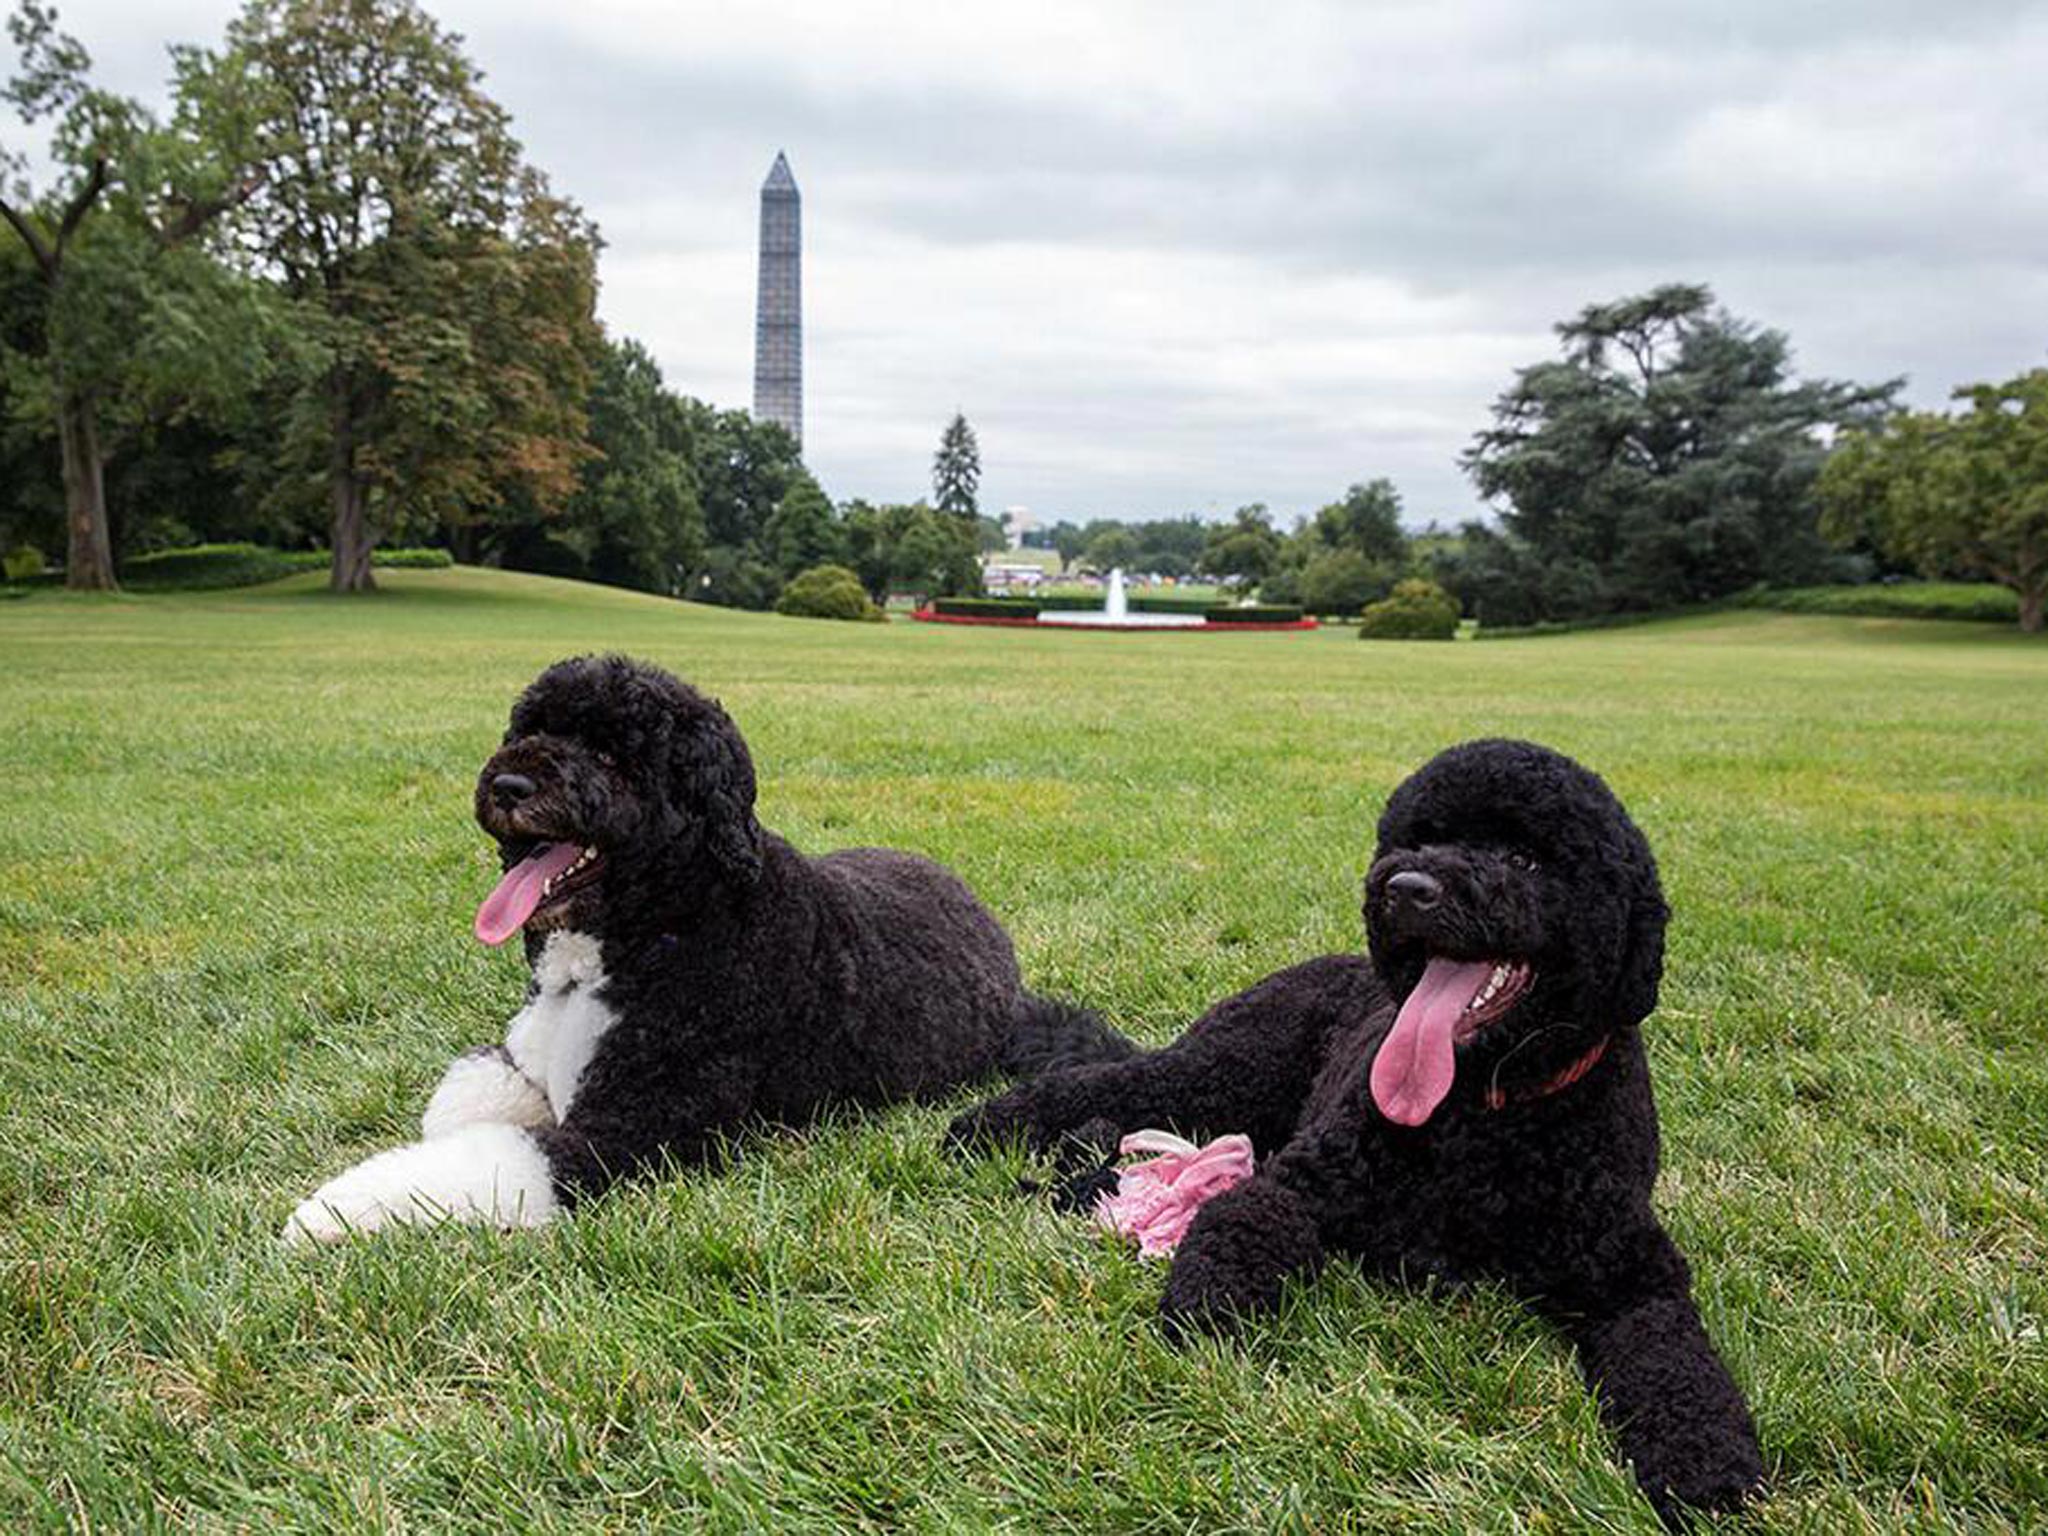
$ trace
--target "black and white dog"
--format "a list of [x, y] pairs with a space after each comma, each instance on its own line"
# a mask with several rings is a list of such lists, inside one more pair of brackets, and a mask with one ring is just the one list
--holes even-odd
[[532, 979], [502, 1045], [471, 1051], [450, 1065], [422, 1115], [422, 1140], [372, 1156], [320, 1187], [289, 1219], [286, 1239], [327, 1241], [397, 1223], [448, 1219], [532, 1227], [666, 1157], [687, 1165], [712, 1160], [727, 1137], [753, 1124], [800, 1124], [831, 1104], [868, 1105], [939, 1095], [977, 1078], [1126, 1055], [1131, 1047], [1092, 1017], [1025, 992], [1007, 933], [953, 873], [915, 855], [870, 848], [807, 858], [756, 821], [754, 768], [738, 730], [719, 706], [663, 671], [618, 656], [567, 660], [545, 671], [516, 703], [503, 744], [479, 774], [475, 817], [500, 844], [506, 874], [476, 915], [476, 936], [493, 945], [522, 932]]

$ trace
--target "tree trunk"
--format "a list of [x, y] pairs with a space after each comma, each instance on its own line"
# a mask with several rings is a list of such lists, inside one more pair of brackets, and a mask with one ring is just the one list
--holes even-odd
[[329, 477], [332, 510], [330, 590], [340, 594], [375, 590], [371, 559], [375, 541], [367, 522], [367, 490], [355, 471], [353, 403], [346, 373], [338, 368], [330, 382], [330, 415], [332, 434]]
[[2043, 583], [2037, 580], [2019, 590], [2019, 628], [2026, 633], [2040, 633], [2044, 626], [2044, 596], [2048, 596]]
[[57, 413], [68, 529], [67, 587], [74, 590], [118, 591], [104, 492], [103, 463], [97, 432], [96, 404], [90, 391], [59, 389]]

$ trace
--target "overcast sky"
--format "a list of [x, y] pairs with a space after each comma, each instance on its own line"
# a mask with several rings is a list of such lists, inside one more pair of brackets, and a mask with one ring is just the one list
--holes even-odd
[[[1374, 475], [1393, 478], [1415, 523], [1477, 509], [1455, 461], [1515, 368], [1552, 352], [1551, 324], [1582, 306], [1670, 280], [1706, 281], [1734, 312], [1789, 332], [1802, 372], [1863, 379], [1908, 375], [1914, 401], [1936, 404], [1953, 384], [2048, 362], [2048, 3], [1566, 0], [1432, 0], [1415, 4], [1065, 0], [1010, 4], [635, 0], [446, 0], [429, 8], [464, 36], [534, 159], [604, 230], [602, 317], [650, 347], [674, 388], [734, 407], [750, 403], [756, 194], [776, 150], [786, 149], [804, 196], [807, 459], [834, 498], [928, 495], [930, 454], [951, 411], [964, 410], [981, 437], [984, 509], [1024, 505], [1038, 518], [1215, 514], [1257, 499], [1289, 518]], [[218, 42], [233, 5], [206, 0], [67, 0], [61, 12], [117, 88], [160, 97], [168, 41]]]

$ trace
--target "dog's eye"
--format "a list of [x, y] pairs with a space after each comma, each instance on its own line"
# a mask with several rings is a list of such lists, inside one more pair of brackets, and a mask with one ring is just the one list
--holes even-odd
[[1507, 852], [1506, 859], [1511, 867], [1527, 872], [1532, 872], [1539, 868], [1538, 860], [1524, 850], [1512, 849]]

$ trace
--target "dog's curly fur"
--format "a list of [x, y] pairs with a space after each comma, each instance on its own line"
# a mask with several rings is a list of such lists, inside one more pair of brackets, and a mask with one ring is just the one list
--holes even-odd
[[[1689, 1269], [1650, 1207], [1658, 1160], [1657, 1122], [1639, 1025], [1656, 1003], [1668, 913], [1649, 846], [1603, 781], [1566, 757], [1527, 742], [1486, 740], [1446, 750], [1396, 789], [1384, 812], [1363, 902], [1371, 958], [1339, 954], [1292, 967], [1217, 1005], [1170, 1047], [1123, 1061], [1070, 1068], [1024, 1084], [958, 1118], [949, 1135], [959, 1144], [1023, 1135], [1039, 1151], [1100, 1151], [1131, 1130], [1166, 1125], [1197, 1138], [1247, 1131], [1265, 1155], [1255, 1177], [1203, 1207], [1171, 1264], [1161, 1308], [1170, 1331], [1225, 1330], [1277, 1302], [1284, 1280], [1341, 1251], [1387, 1278], [1502, 1281], [1565, 1330], [1645, 1493], [1668, 1521], [1688, 1507], [1731, 1508], [1760, 1485], [1761, 1461], [1746, 1403], [1707, 1339], [1689, 1292]], [[1451, 1090], [1418, 1127], [1394, 1123], [1374, 1102], [1370, 1071], [1397, 1012], [1432, 958], [1524, 962], [1535, 978], [1507, 1009], [1457, 1046]]]
[[756, 820], [756, 771], [737, 727], [718, 704], [656, 667], [609, 655], [554, 664], [517, 699], [503, 742], [478, 775], [474, 813], [510, 868], [541, 846], [570, 842], [595, 851], [594, 863], [561, 876], [522, 925], [533, 982], [504, 1046], [471, 1053], [452, 1065], [423, 1121], [424, 1139], [343, 1174], [302, 1206], [287, 1235], [326, 1239], [391, 1222], [445, 1215], [532, 1225], [665, 1158], [688, 1164], [713, 1158], [734, 1133], [757, 1123], [800, 1124], [826, 1108], [933, 1097], [991, 1075], [1129, 1054], [1132, 1047], [1090, 1015], [1027, 993], [1007, 933], [956, 876], [926, 858], [875, 848], [806, 857]]

